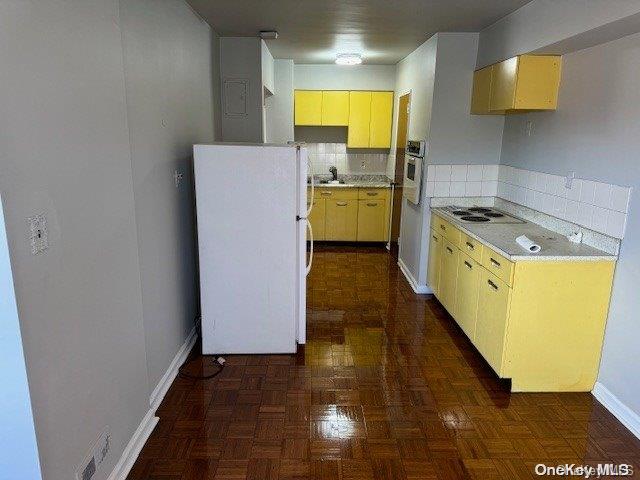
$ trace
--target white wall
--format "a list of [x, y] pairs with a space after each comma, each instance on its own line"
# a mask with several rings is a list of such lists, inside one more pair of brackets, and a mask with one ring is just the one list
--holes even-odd
[[[222, 96], [222, 140], [228, 142], [263, 142], [263, 95], [261, 57], [262, 56], [261, 39], [252, 37], [221, 37], [220, 42], [220, 68]], [[249, 83], [247, 98], [247, 114], [242, 116], [225, 114], [224, 108], [225, 102], [224, 79], [247, 79]]]
[[[212, 33], [210, 27], [195, 15], [183, 0], [120, 0], [120, 12], [125, 64], [127, 107], [130, 136], [141, 277], [147, 364], [150, 390], [155, 387], [193, 327], [198, 310], [198, 296], [195, 251], [192, 163], [192, 144], [213, 142], [212, 77]], [[175, 186], [174, 175], [176, 171], [184, 176], [178, 187]]]
[[294, 67], [294, 89], [337, 90], [394, 90], [395, 85], [396, 65], [369, 65], [349, 66], [300, 64]]
[[276, 92], [274, 73], [274, 59], [264, 40], [260, 40], [261, 50], [261, 61], [262, 81], [263, 87], [267, 89], [272, 96]]
[[[575, 170], [576, 177], [633, 187], [626, 231], [616, 271], [599, 377], [599, 381], [633, 411], [640, 415], [640, 377], [637, 339], [640, 335], [640, 325], [637, 321], [640, 302], [636, 288], [640, 282], [640, 195], [640, 168], [637, 163], [640, 152], [640, 93], [637, 87], [637, 79], [640, 68], [640, 35], [634, 35], [606, 44], [563, 56], [563, 75], [557, 111], [508, 116], [505, 125], [501, 162], [508, 165], [552, 174], [563, 175]], [[523, 134], [526, 121], [533, 121], [533, 134], [529, 137]]]
[[[405, 58], [398, 64], [392, 148], [392, 156], [395, 151], [395, 133], [399, 98], [406, 93], [411, 92], [408, 139], [427, 140], [428, 148], [425, 164], [432, 165], [442, 164], [451, 165], [498, 164], [500, 156], [503, 116], [472, 116], [469, 112], [478, 38], [478, 33], [438, 33]], [[399, 257], [419, 287], [426, 288], [426, 273], [430, 220], [426, 187], [423, 181], [423, 198], [419, 207], [404, 201], [402, 211]]]
[[629, 18], [640, 12], [640, 3], [635, 0], [534, 0], [480, 32], [480, 39], [477, 62], [479, 68], [513, 56], [538, 50], [551, 51], [562, 53], [593, 45], [599, 41], [611, 40], [630, 33], [629, 28], [638, 28], [638, 18]]
[[[105, 479], [149, 407], [149, 399], [139, 264], [121, 38], [117, 0], [72, 0], [33, 3], [17, 0], [0, 2], [0, 103], [3, 114], [0, 118], [0, 187], [3, 195], [12, 265], [43, 476], [44, 480], [74, 479], [74, 470], [107, 424], [112, 434], [112, 453], [96, 480]], [[26, 217], [42, 212], [47, 216], [50, 246], [46, 253], [34, 256], [29, 249]]]
[[7, 480], [21, 478], [36, 480], [41, 478], [31, 401], [23, 349], [7, 241], [2, 203], [0, 196], [0, 319], [0, 350], [2, 354], [2, 362], [0, 362], [0, 378], [2, 378], [2, 388], [0, 392], [0, 424], [3, 432], [0, 438], [0, 479]]
[[276, 93], [265, 99], [265, 128], [266, 132], [265, 141], [268, 143], [285, 143], [294, 140], [294, 120], [293, 115], [294, 101], [293, 92], [294, 70], [293, 60], [281, 60], [279, 59], [274, 61], [274, 86]]

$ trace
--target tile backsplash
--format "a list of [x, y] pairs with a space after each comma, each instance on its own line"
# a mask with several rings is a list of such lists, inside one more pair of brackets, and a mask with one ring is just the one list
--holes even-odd
[[572, 179], [568, 188], [565, 177], [512, 167], [507, 165], [428, 165], [427, 169], [425, 190], [428, 197], [497, 197], [567, 221], [618, 239], [623, 239], [627, 219], [631, 188], [617, 185], [576, 178]]
[[330, 174], [329, 169], [332, 166], [336, 166], [339, 174], [386, 174], [387, 170], [388, 153], [354, 153], [348, 152], [345, 143], [307, 143], [309, 157], [315, 174]]

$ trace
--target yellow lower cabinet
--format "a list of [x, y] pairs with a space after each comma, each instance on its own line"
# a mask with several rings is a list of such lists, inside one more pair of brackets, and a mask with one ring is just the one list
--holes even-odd
[[388, 202], [385, 200], [358, 200], [358, 214], [357, 241], [363, 241], [378, 242], [387, 241], [388, 223], [387, 206]]
[[441, 266], [439, 286], [439, 299], [442, 304], [452, 316], [455, 316], [455, 306], [457, 279], [458, 260], [459, 252], [457, 247], [445, 239], [441, 256]]
[[472, 342], [475, 338], [480, 280], [480, 271], [482, 267], [470, 257], [463, 253], [459, 253], [456, 295], [456, 320], [458, 324]]
[[503, 357], [509, 311], [510, 291], [508, 285], [487, 270], [482, 269], [479, 278], [479, 295], [474, 345], [499, 376], [502, 376]]
[[313, 234], [313, 239], [319, 241], [325, 240], [325, 204], [326, 200], [322, 198], [316, 198], [313, 203], [313, 208], [311, 212], [309, 217], [309, 221], [311, 225]]
[[427, 277], [427, 283], [435, 295], [439, 297], [439, 286], [442, 251], [444, 241], [442, 235], [441, 235], [432, 229], [430, 238], [429, 251]]
[[358, 217], [358, 200], [344, 200], [331, 198], [325, 200], [325, 239], [337, 241], [354, 241], [357, 239]]

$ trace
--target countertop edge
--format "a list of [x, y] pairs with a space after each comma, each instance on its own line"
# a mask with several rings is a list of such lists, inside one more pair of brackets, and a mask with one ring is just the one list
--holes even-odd
[[492, 249], [497, 253], [514, 262], [521, 261], [552, 261], [556, 260], [575, 261], [617, 261], [617, 256], [608, 254], [600, 255], [554, 255], [550, 256], [538, 255], [512, 255], [506, 252], [474, 233], [465, 228], [455, 217], [449, 214], [440, 207], [430, 207], [432, 212], [441, 216], [452, 223], [463, 232], [486, 246]]

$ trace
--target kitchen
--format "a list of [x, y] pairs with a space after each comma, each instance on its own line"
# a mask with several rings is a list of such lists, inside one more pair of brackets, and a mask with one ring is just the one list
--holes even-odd
[[361, 2], [161, 0], [66, 0], [54, 3], [4, 2], [0, 7], [1, 103], [4, 111], [0, 189], [7, 239], [3, 261], [12, 364], [5, 372], [22, 408], [4, 408], [1, 425], [17, 426], [13, 447], [0, 456], [0, 477], [59, 479], [368, 479], [529, 478], [569, 464], [632, 476], [640, 467], [640, 418], [637, 327], [640, 237], [638, 183], [640, 7], [636, 2], [513, 0], [439, 2]]

